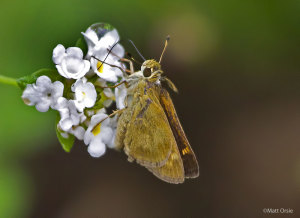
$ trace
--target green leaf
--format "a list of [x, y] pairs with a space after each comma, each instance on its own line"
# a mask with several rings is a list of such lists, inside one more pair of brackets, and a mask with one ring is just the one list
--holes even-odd
[[78, 39], [75, 46], [79, 48], [83, 51], [83, 54], [86, 54], [88, 49], [87, 50], [87, 45], [82, 37]]
[[63, 137], [62, 134], [62, 133], [66, 133], [62, 131], [57, 128], [57, 125], [60, 120], [61, 119], [59, 114], [57, 114], [56, 123], [56, 127], [55, 125], [57, 137], [61, 145], [64, 150], [64, 151], [69, 152], [70, 152], [74, 144], [75, 140], [75, 136], [70, 134], [68, 134], [68, 138]]
[[49, 77], [50, 78], [52, 82], [59, 80], [60, 81], [64, 81], [64, 78], [58, 73], [56, 69], [41, 69], [35, 72], [30, 75], [22, 77], [18, 79], [17, 78], [17, 83], [19, 87], [23, 90], [26, 88], [27, 84], [31, 84], [36, 82], [37, 78], [44, 75]]

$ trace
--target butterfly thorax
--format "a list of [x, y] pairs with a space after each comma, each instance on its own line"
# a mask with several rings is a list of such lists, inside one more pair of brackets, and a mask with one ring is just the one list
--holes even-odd
[[135, 72], [127, 77], [126, 81], [127, 83], [127, 106], [131, 105], [131, 102], [133, 98], [144, 95], [146, 91], [149, 87], [160, 86], [161, 75], [163, 72], [160, 65], [157, 61], [153, 60], [146, 60], [142, 65], [140, 71]]

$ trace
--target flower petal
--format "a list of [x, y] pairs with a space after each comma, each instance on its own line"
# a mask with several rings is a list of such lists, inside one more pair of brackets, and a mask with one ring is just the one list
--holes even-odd
[[116, 130], [114, 130], [111, 138], [107, 143], [106, 145], [110, 148], [115, 148], [115, 144], [114, 141], [115, 143]]
[[116, 106], [118, 109], [122, 109], [125, 108], [125, 99], [127, 95], [127, 90], [124, 84], [123, 84], [118, 87], [116, 87], [115, 92], [116, 102]]
[[65, 73], [61, 66], [62, 65], [56, 65], [56, 67], [58, 71], [59, 74], [64, 77], [68, 79], [69, 79], [68, 75]]
[[66, 51], [67, 55], [70, 55], [78, 58], [81, 59], [83, 58], [83, 53], [81, 49], [77, 47], [69, 47]]
[[56, 81], [54, 82], [52, 88], [53, 86], [52, 98], [54, 98], [59, 99], [57, 98], [62, 97], [63, 93], [64, 87], [63, 83], [59, 81]]
[[65, 49], [63, 45], [59, 44], [54, 48], [53, 53], [52, 59], [55, 64], [60, 64], [63, 57], [64, 57], [65, 53]]
[[100, 140], [93, 140], [88, 147], [88, 151], [91, 156], [96, 158], [101, 156], [105, 153], [106, 149], [106, 147], [104, 143]]
[[[115, 55], [114, 57], [119, 60], [119, 57], [120, 57], [124, 57], [125, 53], [125, 50], [123, 46], [119, 44], [118, 44], [113, 48], [112, 52], [113, 52], [116, 56]], [[117, 56], [118, 56], [118, 57], [116, 57]]]
[[84, 37], [89, 47], [90, 46], [92, 47], [95, 46], [98, 41], [99, 40], [97, 35], [94, 30], [93, 30], [90, 28], [89, 28], [85, 31], [87, 32], [82, 32], [82, 34]]
[[73, 130], [72, 131], [71, 133], [79, 140], [83, 140], [85, 132], [85, 129], [83, 127], [79, 126], [77, 127]]
[[63, 119], [59, 121], [59, 126], [60, 126], [62, 130], [66, 132], [70, 130], [73, 124], [71, 119]]
[[115, 29], [111, 31], [106, 33], [100, 40], [99, 43], [100, 44], [105, 47], [108, 48], [112, 47], [115, 43], [119, 41], [119, 35], [116, 29]]
[[111, 140], [111, 139], [113, 136], [113, 132], [112, 128], [109, 127], [104, 125], [105, 124], [102, 124], [102, 128], [100, 134], [101, 140], [102, 140], [104, 144], [108, 144]]
[[36, 86], [44, 87], [46, 86], [50, 86], [51, 84], [51, 79], [49, 77], [45, 76], [41, 76], [37, 78], [36, 82]]
[[36, 109], [41, 112], [46, 112], [50, 109], [49, 108], [51, 102], [49, 101], [41, 101], [36, 104]]
[[84, 67], [82, 71], [82, 76], [80, 77], [83, 77], [90, 69], [90, 62], [86, 60], [82, 60], [84, 61]]
[[57, 103], [55, 109], [58, 110], [67, 109], [68, 105], [68, 101], [67, 99], [63, 97], [59, 97], [57, 100]]
[[28, 84], [25, 89], [22, 95], [22, 100], [23, 98], [24, 103], [31, 106], [35, 104], [39, 101], [40, 97], [34, 88], [32, 84]]
[[77, 87], [82, 85], [83, 83], [84, 82], [80, 79], [77, 79], [75, 83], [72, 84], [71, 88], [72, 92], [76, 92], [75, 91]]

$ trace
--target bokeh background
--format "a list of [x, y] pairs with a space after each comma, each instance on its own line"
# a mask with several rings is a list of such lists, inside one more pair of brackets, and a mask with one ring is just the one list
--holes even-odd
[[23, 76], [45, 67], [54, 68], [51, 58], [53, 49], [59, 42], [67, 47], [72, 46], [89, 25], [98, 22], [108, 22], [118, 29], [126, 49], [139, 59], [126, 39], [132, 39], [146, 58], [159, 58], [166, 35], [171, 34], [171, 40], [163, 61], [163, 68], [180, 90], [179, 94], [171, 94], [183, 126], [199, 161], [201, 176], [195, 180], [187, 180], [183, 185], [170, 185], [159, 180], [142, 167], [128, 162], [124, 153], [108, 150], [105, 156], [95, 160], [89, 156], [83, 143], [77, 142], [71, 153], [67, 154], [61, 148], [56, 138], [54, 128], [55, 116], [53, 112], [41, 113], [23, 103], [20, 97], [22, 91], [0, 83], [0, 217], [60, 217], [64, 218], [91, 217], [249, 217], [274, 216], [263, 214], [262, 208], [290, 208], [294, 210], [293, 214], [275, 215], [279, 217], [300, 217], [300, 57], [300, 2], [296, 0], [285, 1], [277, 0], [226, 0], [196, 0], [139, 1], [101, 0], [70, 1], [0, 0], [0, 74], [15, 77]]

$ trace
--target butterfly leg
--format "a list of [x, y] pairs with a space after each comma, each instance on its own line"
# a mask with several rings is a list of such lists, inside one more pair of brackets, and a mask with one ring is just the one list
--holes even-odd
[[123, 84], [125, 84], [126, 86], [127, 82], [125, 80], [113, 86], [104, 86], [106, 87], [96, 85], [97, 87], [104, 88], [115, 88]]
[[124, 58], [119, 59], [124, 62], [128, 62], [130, 66], [130, 69], [132, 75], [134, 73], [134, 69], [133, 62], [131, 60]]
[[122, 113], [126, 108], [127, 110], [126, 106], [125, 108], [114, 111], [112, 112], [114, 113], [112, 113], [105, 118], [98, 122], [91, 131], [92, 132], [105, 120], [108, 118], [109, 118], [117, 114]]

